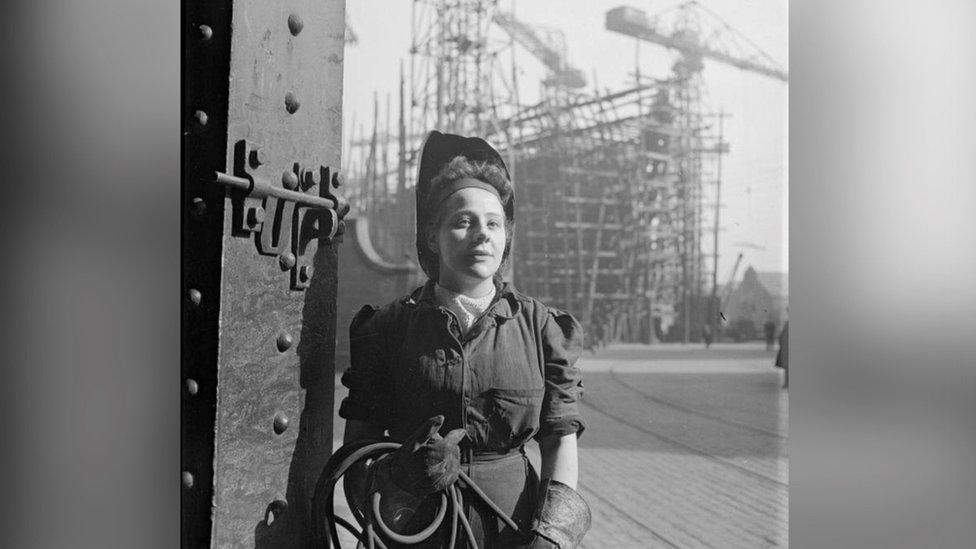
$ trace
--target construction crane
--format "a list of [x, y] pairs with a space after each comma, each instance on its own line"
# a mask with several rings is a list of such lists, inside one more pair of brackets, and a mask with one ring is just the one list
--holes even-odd
[[564, 54], [541, 38], [536, 30], [531, 26], [517, 19], [511, 14], [499, 11], [493, 15], [492, 21], [502, 29], [516, 42], [524, 47], [537, 58], [553, 73], [551, 83], [558, 87], [573, 89], [579, 89], [585, 87], [587, 83], [586, 79], [581, 70], [569, 66]]
[[[677, 124], [685, 132], [696, 133], [704, 127], [701, 109], [703, 60], [709, 59], [787, 83], [789, 74], [769, 55], [717, 15], [694, 1], [689, 1], [650, 17], [642, 10], [624, 5], [607, 11], [605, 18], [605, 29], [678, 51], [680, 57], [673, 66], [675, 90], [683, 107]], [[684, 222], [691, 226], [690, 267], [685, 268], [694, 276], [700, 272], [700, 253], [695, 242], [697, 229], [695, 225], [701, 222], [702, 155], [687, 155], [678, 164], [679, 170], [686, 174], [692, 190], [698, 189], [698, 194], [690, 199], [698, 205], [685, 212]], [[713, 285], [707, 321], [714, 326], [716, 319], [714, 307], [723, 305], [717, 299], [718, 238], [721, 178], [720, 154], [728, 150], [719, 150], [718, 175], [715, 185], [716, 201], [714, 219]], [[688, 284], [684, 284], [685, 293], [683, 297], [686, 341], [690, 330], [691, 309], [689, 303], [695, 299], [686, 292]], [[699, 290], [699, 282], [692, 284], [695, 293]], [[718, 115], [720, 134], [723, 113]]]
[[727, 284], [723, 289], [723, 294], [721, 298], [719, 310], [724, 311], [734, 289], [736, 275], [744, 255], [740, 253], [737, 258], [733, 267], [731, 275]]
[[701, 70], [701, 59], [712, 59], [742, 69], [787, 82], [788, 74], [765, 52], [719, 17], [696, 2], [692, 1], [677, 6], [673, 12], [663, 12], [652, 18], [638, 8], [623, 6], [612, 9], [606, 13], [605, 27], [609, 30], [679, 51], [691, 70]]

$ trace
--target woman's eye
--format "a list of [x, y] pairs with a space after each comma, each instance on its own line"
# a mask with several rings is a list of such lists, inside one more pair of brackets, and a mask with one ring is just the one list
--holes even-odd
[[459, 219], [458, 219], [455, 225], [458, 227], [465, 227], [469, 225], [470, 224], [470, 220], [466, 218], [461, 218]]
[[491, 228], [496, 229], [500, 227], [500, 223], [497, 221], [489, 221], [488, 226]]

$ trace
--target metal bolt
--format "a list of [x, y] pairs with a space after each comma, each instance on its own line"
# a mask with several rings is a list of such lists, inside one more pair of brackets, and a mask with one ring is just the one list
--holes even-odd
[[265, 219], [265, 210], [261, 207], [250, 207], [247, 211], [247, 223], [249, 227], [254, 227], [262, 223]]
[[209, 40], [212, 38], [213, 32], [212, 28], [207, 25], [200, 25], [198, 28], [200, 32], [201, 36], [203, 40]]
[[185, 386], [188, 393], [192, 396], [197, 394], [199, 389], [198, 384], [195, 380], [187, 378], [185, 382]]
[[198, 123], [202, 126], [206, 126], [208, 122], [208, 117], [207, 113], [201, 110], [195, 110], [194, 116]]
[[292, 171], [285, 171], [282, 175], [282, 183], [285, 188], [290, 190], [294, 190], [298, 187], [299, 181], [298, 176]]
[[285, 352], [291, 347], [293, 343], [293, 339], [291, 335], [283, 331], [278, 337], [276, 342], [279, 352]]
[[287, 92], [285, 96], [285, 103], [286, 109], [288, 113], [293, 114], [299, 109], [300, 103], [295, 96], [293, 92]]
[[268, 163], [268, 154], [264, 149], [258, 148], [250, 151], [249, 162], [252, 168], [257, 168], [264, 164]]
[[345, 178], [339, 170], [337, 170], [332, 173], [332, 185], [336, 188], [341, 187], [345, 182]]
[[299, 270], [299, 279], [303, 282], [308, 282], [312, 278], [314, 271], [313, 266], [309, 265], [302, 265]]
[[302, 190], [305, 191], [318, 184], [315, 179], [315, 171], [311, 169], [307, 169], [302, 172], [301, 182]]
[[288, 26], [290, 31], [293, 36], [297, 36], [302, 30], [304, 25], [303, 21], [299, 15], [295, 14], [291, 14], [288, 18]]
[[273, 428], [275, 433], [279, 435], [283, 433], [288, 427], [289, 423], [289, 419], [285, 414], [281, 412], [276, 412], [273, 422]]
[[201, 291], [194, 289], [190, 289], [188, 292], [188, 296], [190, 300], [195, 306], [199, 306], [201, 302], [202, 296]]
[[202, 216], [206, 211], [206, 203], [202, 198], [198, 197], [194, 197], [192, 200], [192, 207], [191, 212], [196, 216]]
[[194, 483], [194, 478], [192, 474], [187, 471], [183, 471], [181, 477], [182, 483], [184, 487], [188, 489], [193, 487]]
[[283, 271], [284, 270], [290, 270], [296, 263], [296, 258], [294, 254], [290, 252], [283, 252], [279, 257], [279, 263]]

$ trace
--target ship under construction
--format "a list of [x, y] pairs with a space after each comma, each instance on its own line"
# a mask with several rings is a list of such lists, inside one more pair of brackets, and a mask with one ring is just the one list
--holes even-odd
[[[584, 73], [568, 64], [563, 33], [524, 23], [489, 0], [415, 0], [409, 65], [402, 70], [397, 127], [391, 127], [389, 98], [383, 124], [377, 97], [371, 133], [354, 128], [346, 155], [349, 180], [358, 190], [357, 230], [360, 246], [369, 248], [365, 261], [384, 264], [373, 269], [377, 277], [400, 277], [399, 289], [421, 282], [413, 248], [413, 184], [419, 147], [427, 129], [484, 137], [501, 151], [513, 175], [517, 209], [511, 278], [520, 290], [579, 317], [593, 345], [615, 341], [652, 343], [663, 340], [696, 341], [704, 330], [719, 330], [718, 250], [722, 155], [730, 150], [722, 135], [725, 113], [708, 111], [702, 102], [702, 61], [716, 61], [786, 82], [787, 73], [714, 14], [691, 2], [652, 16], [632, 7], [619, 7], [606, 12], [605, 29], [678, 52], [670, 74], [657, 78], [643, 75], [636, 64], [632, 82], [623, 89], [600, 92], [588, 88]], [[528, 106], [519, 101], [515, 50], [528, 53], [548, 71], [540, 101]], [[396, 296], [386, 295], [374, 298], [380, 303]]]

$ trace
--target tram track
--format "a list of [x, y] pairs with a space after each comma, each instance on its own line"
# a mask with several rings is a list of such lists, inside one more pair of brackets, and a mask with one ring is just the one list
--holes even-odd
[[717, 456], [712, 453], [647, 428], [600, 406], [586, 400], [579, 400], [580, 404], [623, 425], [627, 426], [640, 432], [686, 450], [728, 468], [736, 470], [765, 482], [773, 484], [779, 487], [788, 488], [788, 484], [777, 479], [742, 466], [733, 462]]
[[615, 372], [611, 369], [609, 373], [611, 380], [617, 384], [638, 395], [644, 399], [659, 404], [693, 415], [722, 423], [731, 426], [740, 428], [760, 434], [786, 440], [788, 437], [776, 431], [772, 431], [732, 420], [727, 419], [711, 414], [690, 408], [647, 393], [628, 384], [618, 378]]
[[640, 529], [647, 532], [656, 539], [670, 547], [677, 549], [680, 547], [675, 543], [655, 531], [633, 516], [623, 508], [617, 505], [610, 500], [598, 493], [597, 491], [588, 489], [582, 482], [579, 487], [586, 489], [588, 495], [591, 495], [602, 502], [601, 503], [611, 508], [620, 516], [625, 517], [632, 522]]

